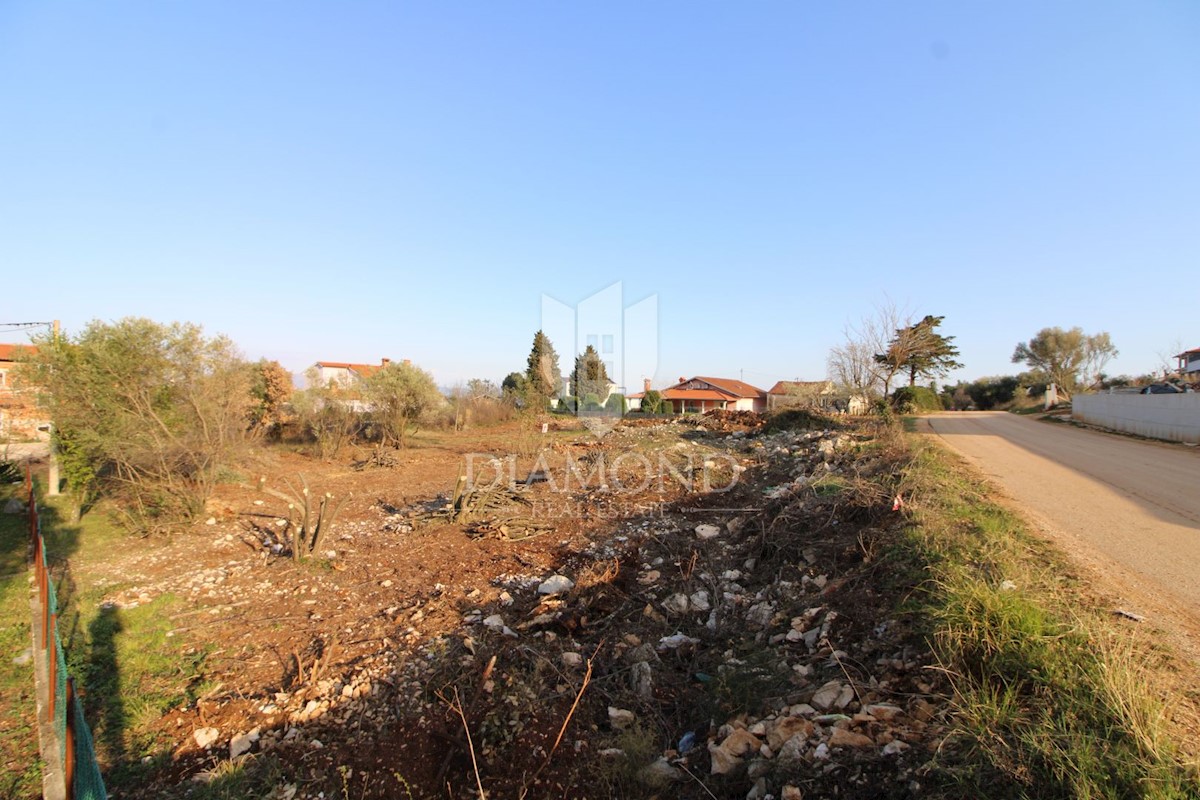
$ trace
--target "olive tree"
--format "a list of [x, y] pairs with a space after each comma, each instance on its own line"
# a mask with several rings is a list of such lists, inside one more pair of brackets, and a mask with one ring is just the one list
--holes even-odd
[[382, 443], [406, 447], [410, 435], [424, 415], [444, 401], [430, 373], [409, 363], [389, 363], [367, 377], [363, 387], [363, 394], [370, 418], [379, 432]]
[[1028, 342], [1019, 343], [1015, 349], [1012, 358], [1013, 363], [1025, 363], [1032, 369], [1045, 374], [1049, 380], [1057, 385], [1058, 390], [1069, 397], [1079, 389], [1081, 383], [1086, 386], [1098, 380], [1105, 365], [1119, 354], [1107, 332], [1091, 335], [1085, 334], [1079, 326], [1066, 331], [1060, 327], [1043, 328]]
[[189, 520], [201, 513], [222, 467], [243, 440], [252, 401], [250, 390], [251, 373], [233, 343], [225, 337], [206, 338], [198, 325], [174, 323], [168, 325], [133, 317], [113, 322], [93, 321], [75, 337], [46, 335], [35, 342], [38, 352], [22, 365], [22, 378], [37, 388], [39, 400], [49, 412], [69, 468], [68, 487], [73, 489], [73, 478], [119, 498], [129, 526], [146, 532]]

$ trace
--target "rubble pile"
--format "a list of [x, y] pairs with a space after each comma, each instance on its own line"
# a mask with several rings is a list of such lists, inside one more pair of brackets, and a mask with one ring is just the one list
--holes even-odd
[[[861, 528], [830, 515], [851, 510], [855, 499], [820, 493], [819, 478], [865, 467], [854, 436], [834, 431], [784, 432], [729, 441], [740, 454], [758, 454], [764, 474], [787, 479], [779, 485], [748, 484], [764, 502], [756, 512], [716, 513], [704, 521], [679, 513], [627, 523], [613, 540], [594, 547], [593, 557], [614, 560], [606, 581], [576, 586], [564, 575], [546, 576], [543, 591], [531, 580], [512, 587], [507, 607], [467, 612], [463, 622], [472, 646], [467, 662], [501, 652], [498, 670], [504, 672], [506, 648], [531, 649], [569, 675], [539, 689], [538, 676], [522, 674], [514, 683], [537, 697], [570, 693], [587, 661], [599, 686], [588, 707], [600, 741], [577, 740], [576, 752], [624, 766], [646, 788], [676, 784], [682, 792], [693, 774], [707, 773], [729, 797], [761, 798], [791, 796], [802, 787], [836, 787], [841, 796], [912, 796], [919, 792], [926, 765], [946, 733], [940, 721], [948, 691], [923, 642], [896, 611], [897, 599], [884, 596], [867, 583], [872, 554], [861, 546]], [[648, 759], [621, 746], [634, 734], [670, 744]], [[505, 748], [488, 745], [491, 764], [512, 757]], [[527, 700], [492, 697], [497, 710]]]
[[767, 419], [765, 415], [754, 411], [715, 409], [698, 416], [683, 418], [691, 421], [698, 426], [711, 431], [729, 433], [737, 431], [753, 431], [762, 428], [766, 423]]
[[[737, 479], [724, 492], [696, 492], [634, 516], [598, 523], [573, 540], [539, 519], [540, 543], [555, 556], [540, 561], [526, 543], [463, 541], [473, 552], [501, 543], [515, 560], [491, 554], [467, 584], [430, 580], [416, 592], [401, 595], [391, 552], [366, 548], [387, 533], [416, 558], [445, 525], [447, 536], [535, 519], [528, 500], [550, 490], [542, 483], [476, 491], [461, 482], [450, 495], [419, 502], [375, 503], [368, 519], [341, 525], [319, 564], [296, 567], [257, 548], [250, 560], [225, 561], [191, 572], [185, 584], [188, 598], [209, 604], [182, 626], [256, 613], [240, 592], [279, 599], [288, 619], [325, 625], [287, 648], [259, 656], [277, 666], [278, 686], [234, 687], [175, 716], [189, 736], [175, 752], [200, 782], [220, 777], [227, 761], [267, 754], [306, 769], [388, 775], [398, 751], [415, 795], [474, 796], [473, 757], [490, 796], [745, 798], [916, 797], [930, 780], [929, 763], [946, 738], [947, 686], [925, 643], [901, 610], [903, 598], [883, 586], [875, 543], [899, 522], [882, 479], [890, 470], [866, 428], [768, 431], [760, 414], [721, 412], [700, 417], [710, 436], [670, 422], [621, 429], [579, 451], [656, 446], [668, 455], [695, 451], [702, 465], [715, 449], [731, 459]], [[159, 589], [143, 582], [111, 597], [125, 603], [147, 602]], [[317, 796], [290, 776], [291, 797]], [[217, 541], [223, 549], [244, 543], [227, 533]]]

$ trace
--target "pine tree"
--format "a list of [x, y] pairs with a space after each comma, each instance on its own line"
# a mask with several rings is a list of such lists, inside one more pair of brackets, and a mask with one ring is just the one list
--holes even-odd
[[534, 336], [532, 348], [528, 359], [525, 375], [529, 392], [543, 401], [547, 401], [558, 393], [562, 379], [558, 356], [550, 340], [540, 329]]
[[597, 402], [602, 404], [608, 395], [608, 387], [610, 380], [604, 363], [593, 346], [588, 345], [584, 352], [576, 359], [575, 366], [571, 376], [571, 386], [572, 394], [578, 398], [582, 404], [588, 395], [594, 395]]
[[927, 315], [919, 322], [897, 330], [885, 353], [875, 355], [875, 361], [885, 369], [885, 391], [891, 380], [898, 373], [908, 373], [912, 387], [919, 377], [933, 378], [943, 376], [952, 370], [964, 366], [956, 359], [960, 352], [952, 343], [955, 337], [941, 335], [934, 330], [945, 320], [943, 316]]

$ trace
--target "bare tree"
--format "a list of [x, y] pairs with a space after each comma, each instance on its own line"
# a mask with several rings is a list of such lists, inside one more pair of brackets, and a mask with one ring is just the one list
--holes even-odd
[[900, 308], [888, 297], [876, 305], [872, 314], [861, 319], [858, 324], [848, 324], [844, 330], [844, 341], [830, 350], [827, 362], [829, 376], [834, 382], [869, 398], [887, 395], [892, 380], [902, 367], [878, 361], [875, 356], [888, 351], [890, 341], [897, 331], [911, 325], [913, 314], [906, 308]]

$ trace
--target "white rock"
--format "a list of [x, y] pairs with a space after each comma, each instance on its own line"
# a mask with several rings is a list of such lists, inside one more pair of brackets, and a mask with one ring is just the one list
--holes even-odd
[[503, 630], [506, 624], [504, 618], [498, 614], [494, 614], [485, 618], [481, 623], [487, 628], [495, 630]]
[[576, 652], [563, 652], [560, 657], [562, 662], [565, 666], [574, 668], [582, 665], [584, 660], [581, 654]]
[[898, 755], [911, 747], [906, 743], [898, 739], [896, 739], [885, 745], [881, 752], [885, 756]]
[[676, 649], [687, 644], [698, 644], [700, 640], [680, 633], [677, 633], [670, 636], [662, 637], [659, 642], [658, 649], [662, 650], [667, 649]]
[[691, 610], [701, 612], [710, 610], [711, 606], [708, 591], [701, 590], [692, 594], [689, 599]]
[[243, 733], [237, 735], [232, 738], [229, 744], [229, 751], [231, 760], [249, 751], [252, 747], [257, 736], [252, 737], [250, 734]]
[[831, 680], [819, 688], [812, 698], [811, 705], [818, 709], [827, 710], [831, 708], [838, 700], [842, 690], [842, 686], [838, 680]]
[[514, 599], [510, 593], [506, 591], [502, 591], [498, 597], [500, 604], [505, 607], [509, 607], [514, 603]]
[[208, 727], [198, 729], [193, 732], [193, 737], [198, 747], [206, 749], [216, 742], [221, 737], [218, 728]]
[[556, 574], [552, 576], [540, 584], [537, 590], [539, 594], [550, 595], [562, 593], [570, 590], [575, 585], [573, 581], [565, 576]]
[[667, 598], [663, 603], [664, 609], [671, 613], [679, 614], [686, 613], [689, 608], [689, 601], [688, 596], [682, 593], [676, 593]]
[[643, 769], [638, 773], [641, 780], [652, 787], [661, 787], [673, 782], [684, 779], [682, 771], [672, 765], [665, 758], [661, 757]]
[[708, 540], [720, 535], [720, 528], [717, 526], [709, 524], [700, 524], [694, 528], [697, 537], [702, 540]]
[[617, 729], [625, 729], [632, 725], [636, 720], [636, 715], [630, 710], [609, 706], [608, 709], [608, 716], [611, 724]]
[[653, 673], [652, 668], [648, 662], [644, 661], [633, 663], [630, 674], [630, 682], [631, 686], [637, 695], [642, 698], [648, 700], [653, 700]]

